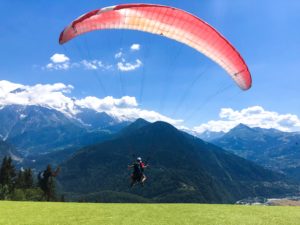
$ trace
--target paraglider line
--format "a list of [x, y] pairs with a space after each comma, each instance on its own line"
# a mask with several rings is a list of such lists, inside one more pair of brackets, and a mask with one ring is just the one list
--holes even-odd
[[[123, 78], [121, 72], [117, 66], [117, 75], [119, 79], [120, 89], [121, 93], [121, 97], [125, 96], [125, 90]], [[124, 38], [124, 29], [121, 30], [121, 34], [120, 45], [122, 49]]]
[[188, 95], [196, 84], [206, 73], [211, 67], [213, 65], [208, 65], [210, 66], [206, 66], [206, 68], [198, 74], [196, 78], [188, 85], [180, 99], [171, 116], [172, 117], [174, 117], [177, 113], [179, 109], [188, 96]]
[[197, 112], [201, 111], [207, 103], [208, 103], [213, 99], [219, 95], [230, 89], [235, 86], [235, 84], [231, 84], [226, 86], [222, 88], [221, 88], [214, 94], [208, 97], [201, 105], [202, 106], [200, 106], [191, 113], [189, 115], [185, 121], [186, 122], [190, 121], [195, 116]]
[[[100, 74], [98, 73], [98, 69], [94, 70], [93, 68], [93, 73], [100, 86], [103, 91], [104, 95], [107, 96], [107, 92], [105, 87], [100, 77]], [[84, 35], [84, 42], [86, 46], [87, 52], [87, 56], [90, 61], [92, 61], [92, 60], [89, 47], [86, 37]]]
[[140, 88], [139, 98], [139, 102], [141, 105], [143, 98], [144, 90], [145, 86], [146, 74], [146, 67], [147, 63], [146, 62], [148, 58], [149, 54], [148, 52], [149, 50], [149, 45], [146, 45], [146, 47], [144, 53], [144, 65], [142, 71], [141, 83]]
[[173, 80], [172, 78], [173, 78], [172, 74], [175, 70], [174, 64], [175, 65], [178, 58], [179, 57], [184, 45], [181, 45], [181, 46], [177, 52], [177, 54], [174, 54], [171, 60], [170, 61], [169, 65], [167, 67], [168, 69], [166, 70], [171, 72], [167, 73], [164, 83], [164, 89], [163, 95], [160, 102], [160, 112], [163, 112], [165, 107], [165, 102], [168, 96], [170, 90], [170, 86]]

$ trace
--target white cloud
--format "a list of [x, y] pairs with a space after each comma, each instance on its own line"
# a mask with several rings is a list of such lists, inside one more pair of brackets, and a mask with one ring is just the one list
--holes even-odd
[[242, 123], [251, 127], [259, 127], [268, 129], [273, 128], [283, 131], [289, 132], [296, 131], [300, 131], [300, 120], [297, 115], [289, 114], [280, 114], [276, 112], [270, 111], [265, 110], [262, 106], [255, 106], [244, 109], [240, 110], [240, 111], [229, 108], [222, 108], [219, 114], [220, 120], [212, 120], [198, 126], [193, 129], [195, 132], [201, 133], [207, 130], [211, 131], [215, 131], [217, 132], [222, 131], [226, 132], [241, 123]]
[[[125, 56], [127, 55], [125, 54], [124, 53], [122, 48], [120, 51], [115, 54], [115, 60], [116, 58], [119, 62], [117, 64], [117, 68], [119, 71], [126, 72], [133, 71], [137, 69], [143, 65], [142, 61], [140, 59], [136, 59], [134, 63], [128, 62], [127, 61]], [[135, 43], [130, 46], [130, 50], [132, 51], [136, 51], [140, 50], [140, 44]]]
[[81, 62], [81, 63], [84, 67], [85, 69], [90, 70], [96, 70], [98, 69], [97, 62], [98, 61], [90, 61], [84, 60], [82, 61]]
[[125, 59], [122, 59], [122, 62], [118, 62], [117, 65], [118, 69], [123, 72], [126, 72], [135, 70], [142, 66], [142, 64], [141, 60], [138, 59], [134, 62], [136, 63], [130, 63], [125, 61]]
[[[74, 87], [63, 83], [47, 84], [38, 84], [30, 86], [11, 82], [4, 80], [0, 80], [0, 106], [16, 104], [21, 105], [38, 105], [58, 110], [70, 116], [74, 116], [79, 112], [81, 108], [85, 108], [92, 109], [99, 112], [105, 112], [121, 120], [133, 120], [139, 118], [143, 118], [151, 122], [158, 121], [164, 121], [172, 124], [181, 129], [189, 130], [183, 126], [183, 121], [170, 118], [154, 111], [140, 108], [135, 97], [129, 96], [124, 96], [121, 98], [116, 98], [109, 96], [101, 99], [94, 96], [90, 96], [80, 99], [69, 97]], [[289, 114], [282, 114], [272, 111], [268, 111], [260, 106], [254, 106], [240, 110], [236, 110], [229, 108], [222, 108], [219, 114], [219, 120], [211, 120], [192, 129], [193, 132], [201, 133], [207, 130], [212, 131], [222, 131], [226, 132], [241, 123], [245, 124], [251, 127], [272, 128], [284, 131], [300, 131], [300, 120], [297, 115]]]
[[65, 112], [67, 114], [72, 114], [76, 113], [73, 100], [65, 95], [72, 91], [73, 87], [70, 85], [66, 85], [62, 83], [48, 84], [37, 84], [32, 86], [28, 86], [19, 84], [15, 84], [11, 82], [7, 81], [0, 81], [0, 90], [2, 90], [0, 97], [0, 105], [2, 106], [15, 104], [22, 105], [39, 105], [55, 109], [61, 111]]
[[92, 60], [90, 61], [86, 60], [82, 60], [80, 63], [80, 65], [76, 64], [79, 66], [81, 65], [84, 68], [88, 70], [96, 70], [100, 69], [104, 70], [108, 70], [112, 68], [112, 65], [105, 65], [102, 61], [96, 60]]
[[45, 68], [49, 70], [66, 70], [70, 69], [71, 66], [70, 63], [66, 62], [68, 63], [48, 63]]
[[6, 94], [10, 92], [23, 87], [23, 85], [10, 82], [5, 80], [1, 80], [0, 83], [0, 98]]
[[182, 123], [182, 120], [175, 120], [160, 114], [154, 111], [151, 111], [138, 108], [138, 104], [135, 97], [125, 96], [119, 99], [113, 98], [112, 96], [108, 96], [102, 99], [93, 96], [89, 96], [85, 98], [75, 101], [75, 104], [83, 108], [87, 108], [92, 109], [99, 112], [105, 112], [112, 116], [117, 118], [120, 120], [134, 120], [139, 118], [143, 118], [151, 122], [160, 121], [164, 121], [172, 124], [176, 126]]
[[135, 98], [129, 96], [125, 96], [119, 99], [116, 99], [111, 96], [108, 96], [102, 99], [93, 96], [89, 96], [83, 99], [77, 100], [76, 101], [76, 105], [78, 105], [81, 107], [86, 108], [93, 109], [100, 112], [100, 111], [104, 111], [109, 110], [115, 107], [120, 108], [128, 108], [137, 107], [138, 105]]
[[56, 53], [50, 57], [50, 61], [46, 66], [42, 67], [42, 69], [51, 70], [69, 70], [71, 67], [72, 66], [70, 62], [70, 58], [63, 54]]
[[52, 71], [55, 70], [67, 70], [75, 68], [82, 68], [88, 70], [97, 70], [101, 69], [104, 70], [108, 70], [112, 68], [112, 65], [107, 65], [102, 62], [103, 61], [97, 60], [83, 60], [79, 62], [71, 62], [70, 58], [63, 54], [56, 53], [51, 57], [50, 58], [50, 62], [45, 66], [41, 68], [43, 69]]
[[160, 121], [164, 121], [171, 124], [175, 126], [178, 126], [184, 121], [180, 120], [176, 120], [163, 115], [157, 112], [153, 111], [145, 110], [138, 108], [122, 108], [120, 109], [114, 108], [109, 112], [108, 113], [120, 119], [125, 120], [134, 120], [138, 118], [142, 118], [150, 122]]
[[[95, 59], [91, 60], [87, 60], [85, 59], [78, 62], [72, 62], [70, 58], [64, 54], [56, 53], [50, 57], [50, 61], [46, 65], [42, 67], [43, 70], [54, 71], [60, 70], [65, 71], [77, 68], [77, 69], [82, 68], [88, 70], [107, 70], [114, 69], [114, 65], [107, 64], [100, 60]], [[116, 65], [117, 69], [123, 72], [126, 72], [135, 70], [142, 66], [142, 64], [141, 60], [137, 59], [136, 59], [134, 63], [127, 62], [125, 59], [125, 55], [122, 48], [121, 50], [114, 55], [115, 59], [119, 61]], [[131, 51], [138, 51], [140, 48], [140, 44], [132, 44], [130, 47]]]
[[76, 115], [83, 108], [92, 109], [99, 112], [105, 112], [114, 117], [120, 120], [130, 120], [132, 121], [138, 118], [143, 118], [151, 122], [158, 121], [164, 121], [175, 125], [179, 125], [183, 122], [180, 120], [175, 120], [160, 114], [154, 111], [139, 108], [138, 103], [135, 97], [128, 96], [124, 96], [121, 98], [116, 98], [109, 96], [101, 99], [94, 96], [90, 96], [80, 99], [73, 98], [66, 95], [67, 93], [69, 96], [74, 88], [70, 85], [66, 85], [62, 83], [48, 84], [38, 84], [31, 86], [13, 83], [8, 81], [2, 80], [0, 83], [0, 106], [13, 105], [11, 104], [26, 105], [38, 105], [50, 108], [55, 109], [67, 115], [72, 116]]
[[56, 53], [52, 56], [51, 56], [50, 60], [54, 63], [64, 63], [70, 61], [69, 57], [67, 57], [67, 56], [63, 54]]
[[229, 108], [222, 108], [219, 114], [219, 120], [211, 120], [192, 129], [184, 128], [182, 120], [173, 119], [154, 111], [140, 108], [135, 97], [129, 96], [124, 96], [121, 98], [116, 98], [109, 96], [101, 99], [94, 96], [90, 96], [80, 99], [69, 97], [75, 87], [63, 83], [47, 84], [38, 84], [30, 86], [11, 82], [4, 80], [0, 80], [0, 107], [13, 104], [24, 105], [38, 105], [58, 110], [70, 116], [74, 116], [79, 112], [81, 108], [85, 108], [92, 109], [99, 112], [105, 112], [121, 120], [133, 120], [139, 118], [143, 118], [151, 122], [158, 121], [164, 121], [174, 125], [180, 129], [188, 130], [191, 132], [201, 133], [207, 130], [217, 132], [222, 131], [226, 132], [241, 123], [245, 124], [251, 127], [273, 128], [284, 131], [300, 131], [300, 120], [297, 115], [289, 114], [282, 114], [272, 111], [268, 111], [260, 106], [255, 106], [246, 108], [239, 111]]
[[132, 51], [136, 51], [140, 50], [140, 44], [132, 44], [130, 48]]
[[123, 56], [123, 52], [121, 50], [119, 53], [118, 51], [115, 55], [116, 60], [117, 59], [122, 57]]

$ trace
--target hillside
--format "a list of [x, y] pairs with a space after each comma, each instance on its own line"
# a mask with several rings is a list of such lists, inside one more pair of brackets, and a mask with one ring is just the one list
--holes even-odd
[[220, 138], [214, 140], [211, 142], [242, 157], [255, 162], [264, 167], [281, 172], [285, 172], [293, 176], [298, 175], [300, 182], [300, 133], [283, 132], [275, 129], [251, 128], [242, 124], [234, 128]]
[[[254, 196], [277, 196], [289, 193], [294, 193], [295, 189], [282, 182], [283, 177], [223, 150], [213, 145], [185, 133], [164, 122], [158, 122], [151, 124], [144, 123], [140, 126], [141, 122], [139, 119], [138, 124], [132, 124], [129, 132], [124, 133], [112, 140], [84, 148], [62, 165], [62, 171], [59, 177], [60, 184], [64, 193], [70, 193], [69, 198], [79, 193], [84, 200], [84, 195], [93, 193], [101, 195], [102, 191], [111, 191], [117, 193], [130, 193], [157, 202], [202, 202], [217, 203], [234, 202], [239, 199]], [[149, 179], [146, 187], [142, 189], [137, 187], [129, 191], [129, 172], [126, 167], [137, 155], [150, 159], [151, 167], [147, 172]]]
[[2, 159], [6, 156], [11, 156], [13, 159], [18, 161], [21, 160], [21, 156], [18, 153], [13, 146], [4, 141], [0, 140], [0, 162], [2, 162]]
[[17, 151], [25, 157], [29, 155], [38, 155], [65, 149], [66, 148], [79, 148], [89, 144], [93, 144], [106, 139], [113, 133], [117, 132], [128, 124], [130, 122], [122, 122], [118, 121], [106, 114], [90, 110], [83, 110], [75, 116], [69, 116], [59, 111], [45, 107], [32, 105], [31, 106], [13, 105], [8, 105], [0, 109], [0, 139], [6, 140], [14, 145]]

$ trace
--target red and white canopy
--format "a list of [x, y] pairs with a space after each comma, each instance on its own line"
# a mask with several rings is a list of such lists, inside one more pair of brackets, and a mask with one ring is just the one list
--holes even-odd
[[59, 39], [59, 43], [63, 44], [68, 41], [81, 34], [95, 30], [112, 29], [129, 29], [142, 31], [164, 36], [185, 44], [199, 51], [217, 63], [228, 73], [241, 89], [246, 90], [251, 87], [252, 79], [248, 68], [245, 62], [239, 53], [218, 31], [201, 19], [193, 15], [182, 10], [166, 6], [149, 4], [123, 4], [104, 8], [87, 13], [75, 20], [67, 27], [62, 32]]

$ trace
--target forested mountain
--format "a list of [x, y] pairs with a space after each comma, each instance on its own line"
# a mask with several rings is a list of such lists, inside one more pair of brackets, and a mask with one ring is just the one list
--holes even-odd
[[[62, 165], [62, 171], [59, 177], [59, 182], [62, 189], [68, 196], [78, 196], [77, 200], [104, 201], [144, 201], [167, 202], [189, 202], [230, 203], [243, 198], [257, 196], [273, 197], [297, 192], [297, 187], [287, 184], [282, 175], [270, 171], [220, 148], [181, 131], [164, 122], [156, 122], [152, 124], [142, 120], [139, 120], [123, 130], [115, 139], [83, 148], [76, 154]], [[148, 160], [151, 166], [146, 173], [149, 178], [144, 188], [136, 187], [129, 189], [129, 172], [126, 166], [137, 156], [141, 156]]]
[[300, 134], [295, 132], [284, 132], [274, 129], [252, 128], [242, 124], [234, 128], [220, 138], [214, 140], [211, 142], [242, 157], [255, 162], [260, 165], [273, 170], [289, 174], [294, 177], [298, 177], [300, 182]]

